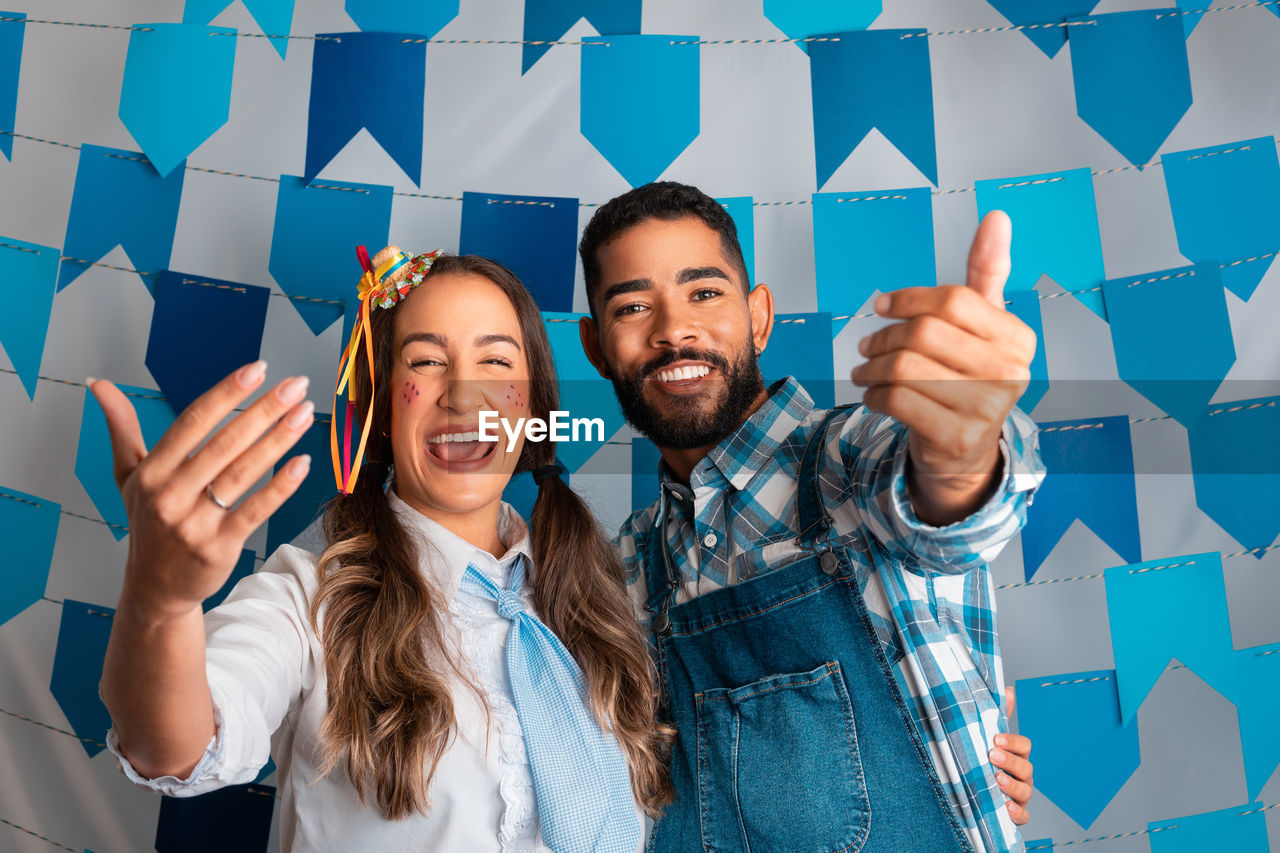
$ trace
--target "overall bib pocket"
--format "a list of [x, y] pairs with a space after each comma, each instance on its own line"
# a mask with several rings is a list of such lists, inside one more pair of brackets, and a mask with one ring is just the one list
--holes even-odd
[[853, 853], [865, 842], [869, 829], [869, 807], [852, 710], [839, 662], [827, 662], [808, 672], [776, 675], [735, 688], [709, 689], [695, 694], [698, 802], [704, 850], [794, 853]]

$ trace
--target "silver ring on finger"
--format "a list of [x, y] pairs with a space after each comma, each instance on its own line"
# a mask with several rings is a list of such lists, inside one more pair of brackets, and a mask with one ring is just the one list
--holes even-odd
[[216, 496], [212, 489], [212, 482], [206, 486], [205, 493], [210, 500], [219, 508], [225, 511], [230, 510], [230, 505], [226, 503]]

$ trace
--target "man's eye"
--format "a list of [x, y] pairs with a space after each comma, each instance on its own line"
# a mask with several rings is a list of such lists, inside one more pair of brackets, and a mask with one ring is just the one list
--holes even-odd
[[637, 303], [630, 303], [619, 308], [614, 312], [616, 316], [620, 316], [639, 313], [645, 309], [644, 305]]
[[713, 288], [703, 288], [694, 292], [693, 297], [696, 301], [705, 301], [720, 295], [721, 291]]

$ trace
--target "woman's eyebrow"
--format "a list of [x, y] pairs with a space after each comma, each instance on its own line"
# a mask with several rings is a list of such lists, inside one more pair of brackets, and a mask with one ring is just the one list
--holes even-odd
[[507, 343], [515, 347], [517, 351], [521, 350], [520, 344], [511, 336], [503, 334], [490, 334], [478, 336], [474, 342], [474, 346], [479, 348], [498, 343]]
[[401, 344], [401, 350], [411, 343], [418, 342], [422, 342], [434, 344], [443, 347], [447, 347], [448, 342], [447, 337], [431, 332], [417, 332], [406, 335]]

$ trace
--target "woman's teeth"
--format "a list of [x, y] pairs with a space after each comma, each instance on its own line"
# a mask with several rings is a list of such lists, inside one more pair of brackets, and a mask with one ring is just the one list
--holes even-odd
[[480, 436], [478, 431], [462, 432], [436, 435], [429, 438], [427, 443], [464, 442], [471, 442], [480, 440]]
[[670, 382], [688, 380], [702, 377], [706, 375], [710, 372], [710, 368], [703, 366], [683, 366], [685, 367], [675, 368], [664, 370], [658, 372], [658, 379], [663, 382]]

